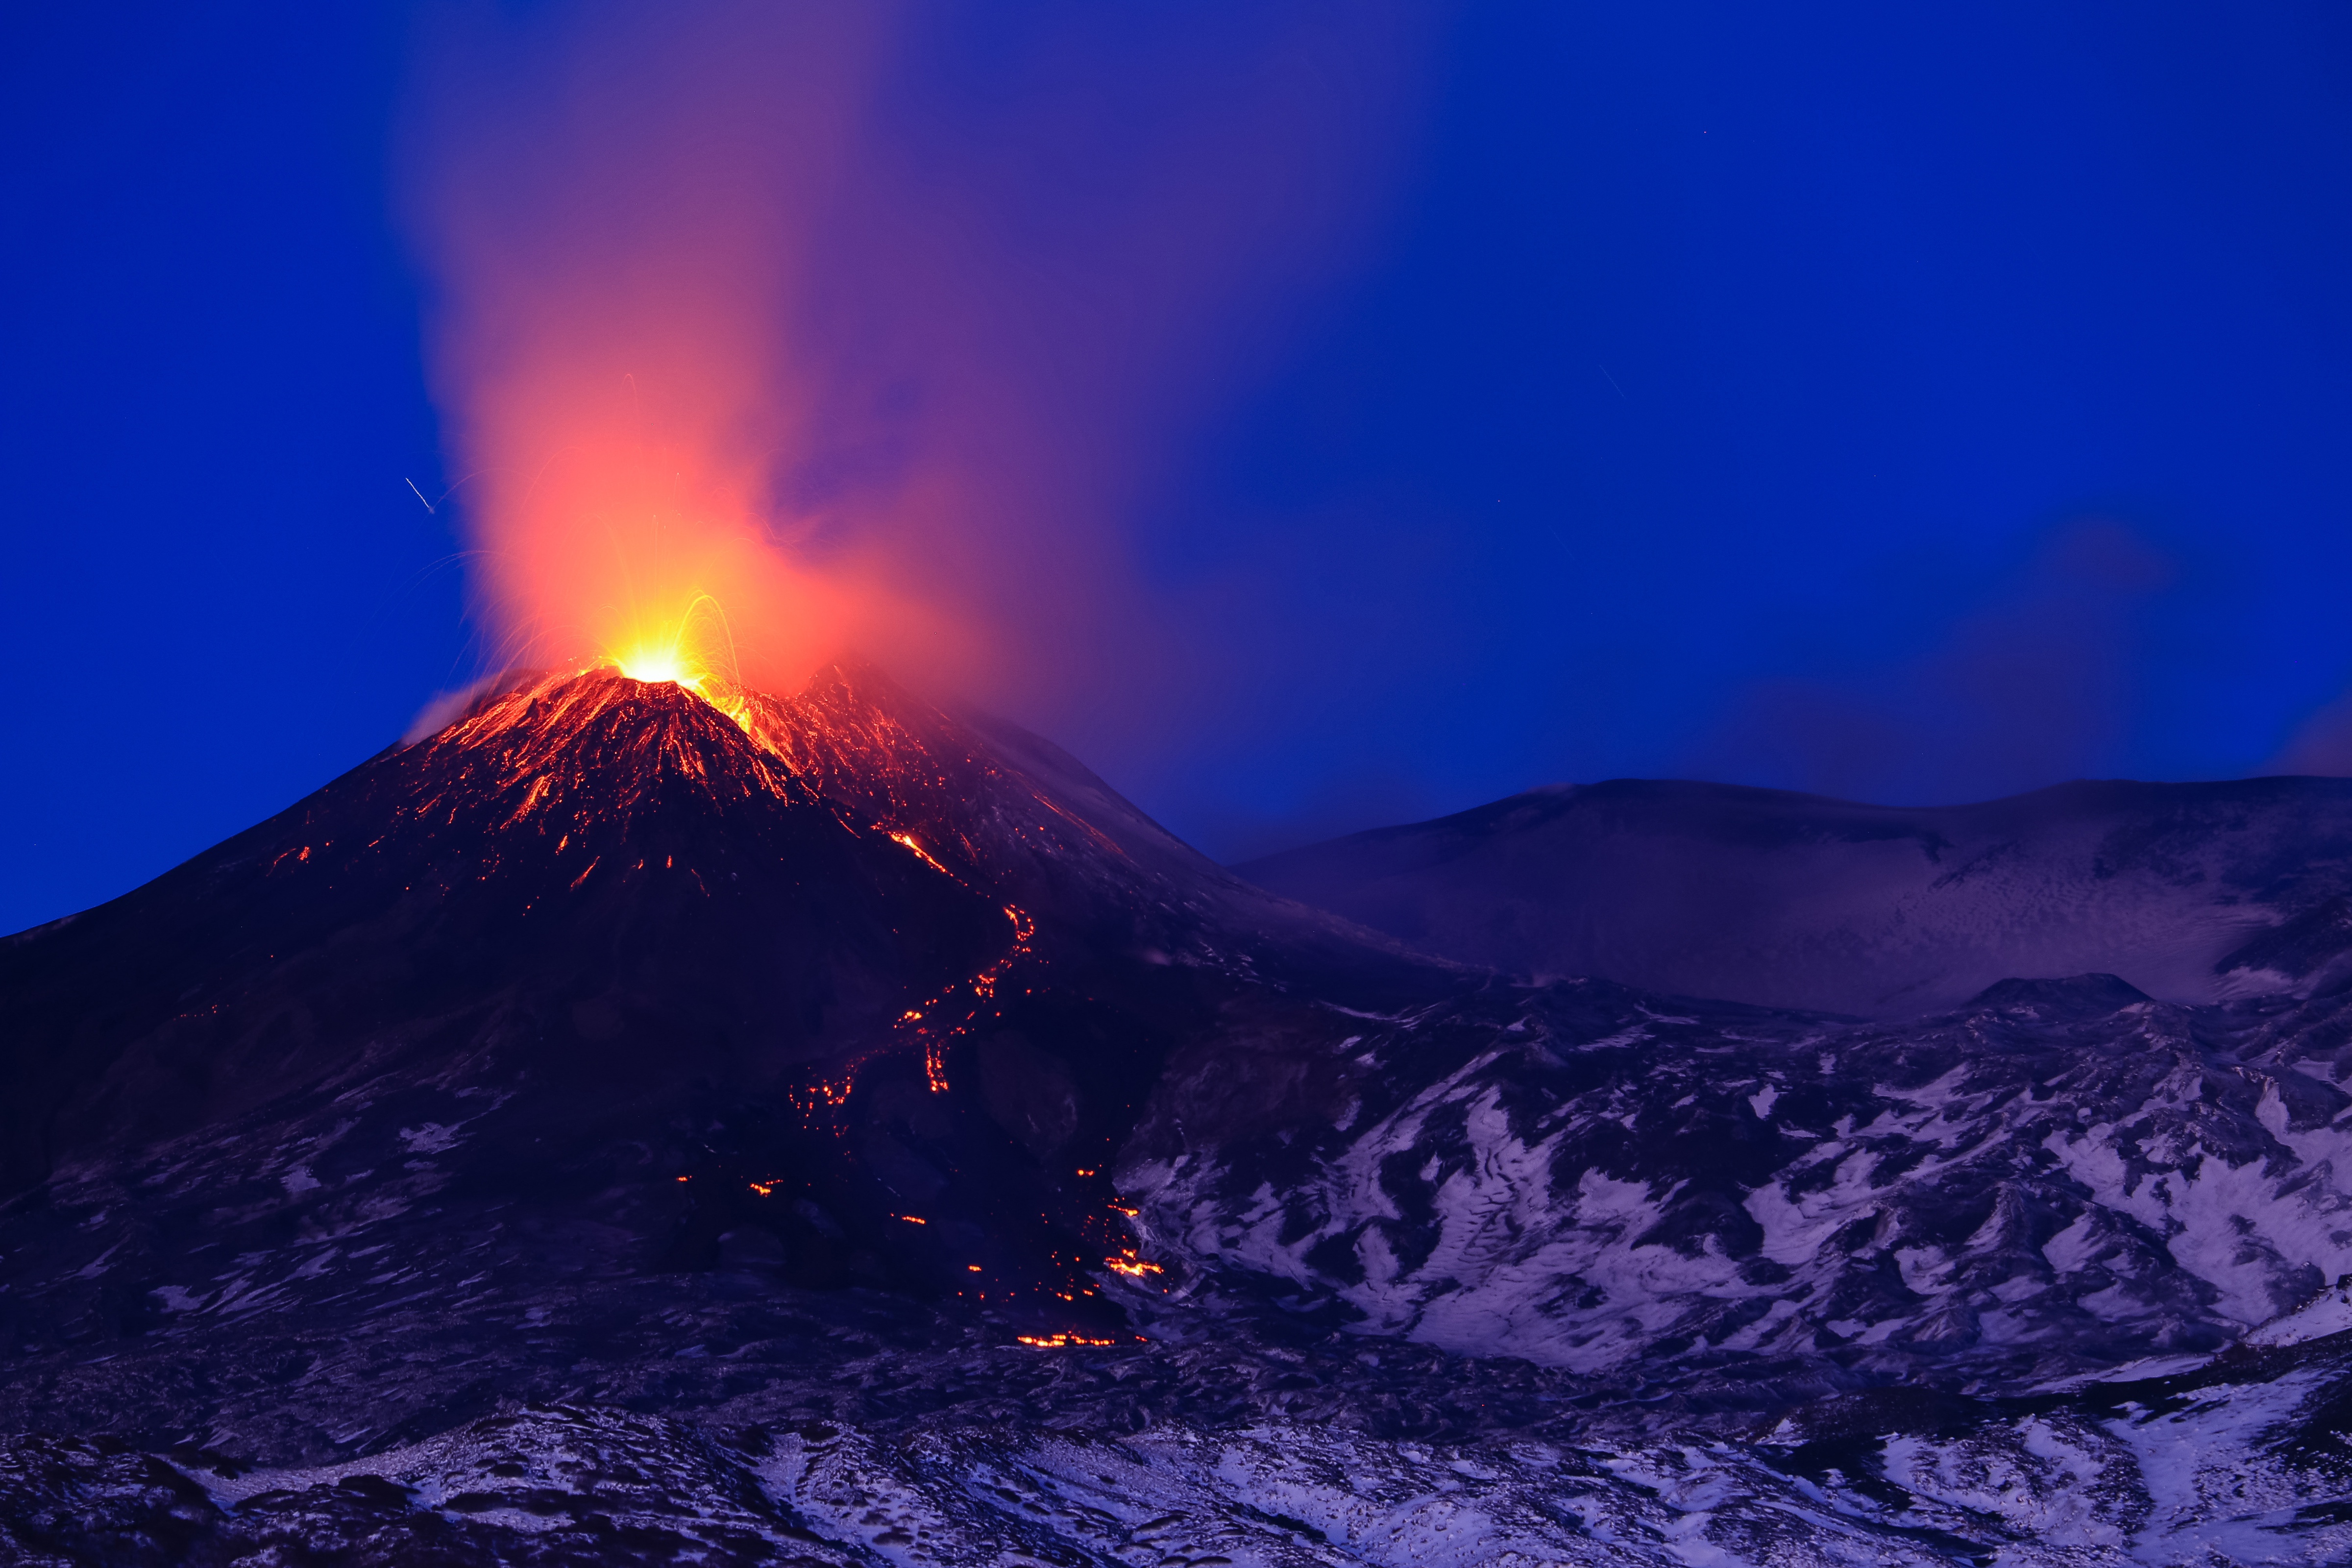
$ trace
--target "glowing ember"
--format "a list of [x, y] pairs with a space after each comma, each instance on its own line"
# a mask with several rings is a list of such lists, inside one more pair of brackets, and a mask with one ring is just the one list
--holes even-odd
[[750, 695], [743, 684], [732, 628], [719, 602], [707, 593], [697, 593], [674, 621], [646, 620], [643, 616], [631, 616], [628, 626], [606, 648], [596, 665], [615, 669], [630, 679], [649, 684], [674, 684], [705, 700], [751, 733], [752, 721]]
[[1114, 1340], [1108, 1338], [1093, 1338], [1072, 1332], [1058, 1332], [1048, 1336], [1017, 1336], [1017, 1342], [1028, 1346], [1038, 1348], [1108, 1347], [1115, 1343]]
[[908, 849], [933, 869], [944, 875], [952, 876], [946, 866], [924, 850], [916, 839], [905, 833], [891, 833], [891, 838]]
[[[698, 592], [673, 619], [632, 623], [645, 628], [610, 642], [591, 673], [544, 673], [488, 699], [420, 745], [454, 764], [450, 787], [421, 796], [414, 809], [420, 818], [444, 820], [487, 790], [501, 799], [499, 831], [551, 842], [575, 891], [597, 878], [632, 878], [654, 866], [688, 877], [706, 898], [712, 891], [701, 870], [669, 855], [635, 861], [605, 856], [611, 837], [659, 799], [663, 780], [688, 784], [720, 802], [763, 795], [803, 803], [821, 798], [846, 761], [891, 779], [890, 796], [914, 794], [893, 769], [929, 777], [941, 773], [940, 761], [892, 720], [877, 721], [804, 696], [788, 703], [740, 684], [728, 620], [715, 598]], [[1000, 1016], [1008, 977], [1034, 956], [1036, 921], [1018, 905], [1001, 903], [1005, 942], [993, 961], [900, 1006], [887, 1037], [875, 1040], [787, 1092], [804, 1116], [828, 1121], [850, 1100], [863, 1062], [887, 1050], [919, 1051], [929, 1089], [949, 1093], [949, 1049]], [[854, 835], [877, 832], [931, 874], [980, 895], [970, 871], [984, 858], [961, 836], [925, 834], [948, 859], [903, 827], [905, 803], [833, 803], [836, 821]], [[677, 702], [641, 689], [647, 683], [690, 694], [731, 721], [750, 746], [713, 745]], [[572, 755], [591, 736], [613, 756], [593, 788]], [[299, 850], [278, 859], [298, 865], [310, 858]]]

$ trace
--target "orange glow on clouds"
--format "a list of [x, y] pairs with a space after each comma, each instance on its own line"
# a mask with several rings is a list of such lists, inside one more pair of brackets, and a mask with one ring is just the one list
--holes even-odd
[[732, 711], [741, 689], [794, 691], [815, 665], [858, 640], [873, 597], [847, 576], [796, 564], [791, 548], [758, 520], [754, 507], [723, 482], [689, 489], [683, 476], [720, 468], [713, 454], [645, 446], [614, 436], [566, 444], [520, 489], [491, 478], [483, 486], [477, 579], [488, 616], [504, 641], [501, 663], [558, 668], [614, 667], [637, 680], [677, 682]]
[[794, 307], [810, 285], [807, 227], [824, 209], [837, 130], [867, 89], [879, 21], [848, 16], [786, 25], [729, 7], [656, 20], [595, 5], [535, 23], [460, 25], [441, 42], [418, 128], [413, 221], [441, 295], [427, 329], [433, 377], [446, 416], [457, 510], [473, 540], [468, 571], [494, 664], [551, 668], [615, 667], [641, 680], [674, 680], [718, 701], [728, 689], [793, 692], [817, 664], [849, 648], [921, 640], [939, 615], [915, 616], [858, 541], [890, 529], [887, 494], [792, 498], [778, 486], [824, 453], [835, 434], [824, 370]]
[[[431, 288], [425, 345], [476, 606], [493, 665], [618, 668], [639, 678], [789, 694], [824, 659], [856, 650], [916, 683], [1044, 719], [1091, 686], [1131, 690], [1163, 647], [1175, 672], [1193, 671], [1212, 640], [1171, 637], [1133, 574], [1118, 519], [1156, 491], [1167, 448], [1235, 363], [1255, 363], [1282, 301], [1319, 282], [1325, 251], [1361, 224], [1410, 26], [1387, 14], [1274, 22], [1255, 11], [1119, 24], [1085, 10], [1034, 37], [1020, 60], [941, 91], [939, 16], [903, 5], [782, 6], [737, 0], [671, 8], [585, 0], [574, 6], [442, 8], [420, 33], [404, 160], [407, 223]], [[1115, 85], [1121, 70], [1162, 89], [1139, 96]]]

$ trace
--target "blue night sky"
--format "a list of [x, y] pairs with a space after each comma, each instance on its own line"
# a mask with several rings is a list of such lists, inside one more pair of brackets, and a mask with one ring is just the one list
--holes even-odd
[[[1139, 592], [1171, 607], [1154, 656], [1074, 640], [1053, 657], [1101, 678], [998, 700], [1220, 858], [1468, 806], [1548, 781], [1696, 775], [1906, 804], [1984, 798], [2078, 776], [2210, 777], [2352, 768], [2352, 14], [2340, 7], [2046, 4], [1963, 7], [1565, 5], [1433, 8], [1392, 39], [1378, 136], [1352, 130], [1361, 213], [1276, 289], [1181, 331], [1247, 338], [1186, 400], [1126, 501], [1090, 521]], [[288, 804], [391, 742], [428, 698], [478, 672], [457, 508], [425, 510], [452, 478], [421, 324], [431, 288], [399, 213], [399, 131], [417, 72], [419, 18], [390, 7], [226, 5], [19, 10], [5, 56], [7, 607], [12, 704], [0, 927], [12, 930], [110, 898]], [[1054, 46], [1055, 9], [1001, 37], [978, 7], [909, 21], [921, 62], [887, 103], [929, 140], [952, 142]], [[1099, 112], [1207, 123], [1218, 112], [1141, 6], [1055, 55], [1109, 83]], [[1106, 135], [1060, 197], [1051, 148], [1011, 148], [1040, 266], [1118, 183], [1119, 140]]]

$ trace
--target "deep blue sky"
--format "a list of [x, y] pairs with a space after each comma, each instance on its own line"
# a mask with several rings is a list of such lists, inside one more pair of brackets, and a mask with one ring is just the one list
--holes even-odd
[[[1129, 716], [1055, 715], [1057, 737], [1170, 825], [1222, 857], [1471, 805], [1553, 779], [1685, 773], [1910, 802], [1983, 797], [2079, 775], [2226, 776], [2344, 755], [2319, 714], [2352, 680], [2352, 13], [2340, 8], [2042, 5], [1968, 7], [1464, 6], [1438, 33], [1369, 234], [1318, 290], [1292, 342], [1225, 388], [1150, 508], [1109, 521], [1156, 584], [1259, 582], [1217, 630], [1264, 678], [1148, 739]], [[389, 742], [429, 695], [473, 670], [453, 532], [407, 489], [442, 490], [439, 431], [420, 366], [417, 279], [394, 218], [387, 168], [412, 28], [395, 9], [238, 6], [23, 12], [0, 67], [6, 145], [6, 662], [12, 677], [0, 928], [13, 929], [109, 898], [287, 804]]]

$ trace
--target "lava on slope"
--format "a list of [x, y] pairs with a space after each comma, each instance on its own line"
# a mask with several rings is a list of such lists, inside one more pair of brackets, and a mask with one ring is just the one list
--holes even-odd
[[[108, 1167], [173, 1173], [135, 1201], [134, 1239], [109, 1268], [125, 1299], [99, 1320], [142, 1321], [159, 1289], [201, 1299], [173, 1262], [226, 1213], [251, 1220], [245, 1249], [268, 1254], [296, 1235], [382, 1228], [381, 1246], [423, 1247], [436, 1226], [498, 1237], [491, 1259], [607, 1273], [748, 1264], [796, 1286], [874, 1285], [1013, 1312], [1033, 1338], [1100, 1339], [1119, 1329], [1099, 1283], [1135, 1247], [1103, 1173], [1176, 1033], [1213, 1019], [1226, 978], [1212, 964], [1144, 954], [1135, 936], [1104, 952], [1066, 932], [1072, 919], [1143, 930], [1150, 903], [1108, 838], [978, 739], [869, 674], [894, 709], [866, 705], [838, 679], [819, 701], [769, 702], [747, 727], [681, 687], [598, 672], [526, 678], [429, 739], [383, 753], [279, 816], [115, 902], [0, 945], [12, 1024], [0, 1061], [5, 1192]], [[1108, 863], [1047, 884], [1039, 867], [1061, 856]], [[1060, 920], [1046, 931], [1019, 900], [1036, 888]]]
[[1104, 955], [1233, 969], [1282, 983], [1425, 994], [1439, 963], [1406, 954], [1386, 937], [1247, 884], [1169, 833], [1059, 747], [1007, 721], [979, 715], [952, 715], [910, 694], [870, 665], [847, 659], [826, 667], [790, 700], [747, 692], [739, 710], [746, 730], [803, 781], [851, 816], [910, 839], [1037, 919], [1042, 950], [1061, 963], [1087, 966]]
[[2331, 907], [2240, 956], [2305, 990], [2181, 1008], [2108, 976], [2002, 981], [1954, 1014], [1878, 1025], [1566, 980], [1531, 984], [1419, 960], [1219, 872], [1035, 736], [930, 709], [867, 668], [835, 668], [793, 699], [705, 700], [608, 673], [533, 676], [113, 905], [0, 942], [0, 1542], [70, 1563], [302, 1556], [308, 1562], [911, 1561], [1621, 1562], [2203, 1562], [2278, 1543], [2290, 1562], [2341, 1560], [2350, 1298], [2305, 1299], [2352, 1264], [2352, 1017], [2340, 989], [2345, 922]]
[[[378, 1054], [399, 1025], [486, 1006], [554, 1084], [594, 1079], [604, 1092], [714, 1069], [772, 1077], [829, 1065], [866, 1048], [914, 997], [989, 962], [1013, 935], [1004, 915], [879, 836], [845, 820], [705, 703], [680, 689], [592, 674], [509, 692], [423, 744], [385, 752], [273, 819], [113, 904], [14, 939], [5, 956], [22, 1024], [11, 1039], [19, 1134], [9, 1139], [16, 1181], [40, 1152], [123, 1145], [243, 1109], [317, 1072], [349, 1072], [353, 1047]], [[658, 1005], [657, 1047], [630, 1022], [648, 1001]], [[142, 954], [142, 973], [121, 973], [125, 951]]]

